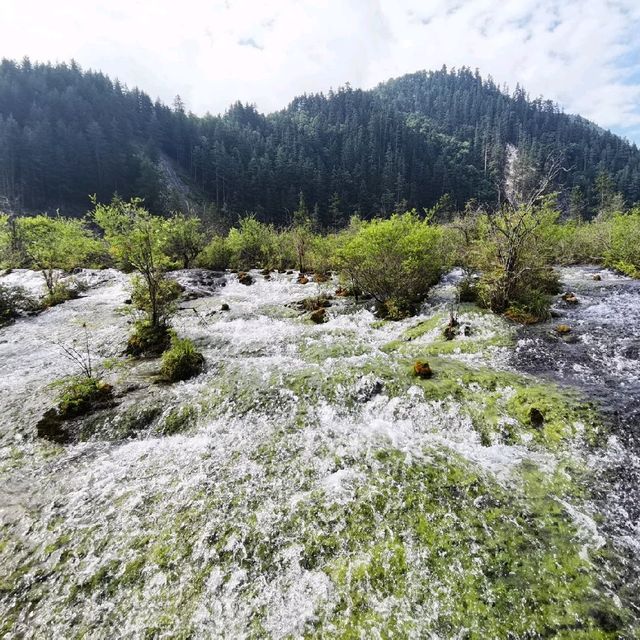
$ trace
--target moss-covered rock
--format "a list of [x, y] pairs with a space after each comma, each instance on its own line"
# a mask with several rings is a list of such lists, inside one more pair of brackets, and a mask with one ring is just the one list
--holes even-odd
[[162, 379], [168, 382], [174, 382], [186, 380], [197, 375], [202, 371], [205, 362], [204, 357], [199, 351], [197, 351], [193, 342], [187, 338], [181, 339], [174, 335], [171, 339], [171, 346], [162, 356], [162, 363], [160, 373]]

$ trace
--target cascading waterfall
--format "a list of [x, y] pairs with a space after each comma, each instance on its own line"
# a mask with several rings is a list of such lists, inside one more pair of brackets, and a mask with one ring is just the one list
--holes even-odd
[[[156, 360], [126, 361], [121, 355], [129, 326], [127, 276], [113, 270], [81, 272], [89, 288], [82, 297], [0, 329], [0, 637], [196, 637], [200, 638], [415, 637], [536, 637], [584, 633], [579, 637], [631, 637], [638, 630], [637, 593], [630, 582], [640, 559], [636, 486], [606, 472], [622, 462], [636, 479], [639, 451], [630, 434], [638, 431], [638, 283], [598, 269], [563, 269], [563, 280], [582, 302], [571, 308], [557, 304], [578, 340], [570, 344], [553, 334], [553, 323], [518, 331], [501, 319], [466, 304], [459, 307], [460, 334], [452, 341], [442, 338], [457, 273], [445, 278], [419, 316], [395, 323], [376, 320], [367, 303], [333, 297], [326, 323], [315, 325], [291, 303], [335, 290], [336, 282], [297, 284], [293, 274], [254, 275], [254, 285], [241, 285], [235, 275], [205, 277], [197, 272], [174, 273], [188, 293], [173, 323], [178, 335], [191, 337], [207, 359], [204, 374], [176, 385], [158, 385]], [[116, 405], [76, 421], [64, 445], [36, 437], [35, 423], [55, 401], [54, 381], [75, 371], [58, 346], [73, 339], [84, 322], [88, 327], [93, 356], [116, 391]], [[18, 270], [0, 280], [37, 289], [38, 275]], [[435, 376], [424, 381], [411, 375], [417, 358], [429, 360]], [[602, 416], [584, 398], [612, 401], [619, 414]]]

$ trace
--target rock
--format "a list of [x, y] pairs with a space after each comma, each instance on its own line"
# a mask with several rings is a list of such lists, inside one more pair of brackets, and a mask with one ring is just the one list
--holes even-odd
[[562, 340], [566, 343], [569, 344], [574, 344], [578, 342], [579, 340], [577, 336], [572, 334], [570, 334], [562, 336]]
[[433, 376], [433, 372], [428, 362], [419, 360], [415, 362], [413, 369], [414, 373], [417, 377], [423, 379], [428, 379]]
[[238, 275], [238, 279], [241, 284], [248, 286], [253, 284], [253, 279], [251, 275], [245, 272], [240, 272]]
[[226, 303], [222, 303], [220, 310], [223, 311], [229, 311], [230, 309], [229, 305]]
[[469, 337], [471, 335], [472, 331], [472, 329], [470, 325], [465, 325], [463, 331], [463, 333], [465, 337]]
[[271, 279], [271, 275], [269, 274], [265, 275], [264, 276], [264, 280], [266, 281], [270, 281]]
[[444, 338], [449, 341], [454, 340], [458, 333], [458, 330], [456, 326], [453, 326], [450, 324], [445, 327], [445, 328], [443, 332]]
[[326, 314], [326, 308], [320, 308], [310, 314], [310, 318], [314, 323], [319, 324], [323, 323], [327, 321]]
[[570, 305], [575, 305], [579, 304], [579, 301], [577, 297], [574, 293], [570, 292], [567, 292], [562, 295], [562, 300], [566, 303]]
[[271, 271], [268, 269], [264, 269], [259, 273], [264, 276], [270, 276]]
[[336, 297], [347, 297], [349, 296], [349, 292], [346, 288], [340, 287], [338, 287], [335, 292]]
[[309, 280], [306, 276], [302, 275], [300, 275], [297, 280], [298, 284], [306, 285], [309, 281]]
[[531, 407], [529, 414], [529, 419], [532, 426], [537, 429], [541, 429], [544, 424], [544, 416], [542, 412], [536, 407]]
[[129, 298], [125, 300], [123, 304], [127, 305], [131, 305], [132, 304], [132, 300], [133, 299]]
[[293, 275], [294, 272], [291, 270], [287, 270], [286, 273], [286, 275]]
[[569, 325], [565, 324], [560, 324], [556, 326], [555, 330], [558, 334], [563, 335], [565, 335], [571, 332], [571, 328]]
[[601, 275], [599, 274], [594, 274], [592, 277], [593, 280], [596, 281], [601, 281], [602, 279]]
[[330, 279], [329, 278], [326, 274], [322, 273], [318, 273], [314, 274], [314, 281], [317, 283], [322, 283], [326, 282]]

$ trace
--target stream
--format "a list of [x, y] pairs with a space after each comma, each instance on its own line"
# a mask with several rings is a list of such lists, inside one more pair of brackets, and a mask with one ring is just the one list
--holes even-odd
[[[179, 335], [191, 338], [207, 360], [203, 374], [170, 386], [158, 382], [159, 360], [129, 360], [122, 356], [131, 321], [128, 276], [112, 269], [75, 274], [88, 288], [81, 297], [0, 329], [0, 638], [535, 638], [539, 637], [634, 638], [640, 629], [640, 283], [594, 267], [562, 268], [562, 285], [579, 299], [575, 306], [556, 299], [552, 321], [523, 329], [467, 304], [459, 309], [460, 332], [453, 341], [442, 338], [458, 274], [445, 276], [417, 317], [397, 322], [378, 321], [367, 302], [334, 296], [338, 282], [298, 284], [295, 274], [251, 272], [255, 283], [245, 287], [235, 275], [185, 271], [172, 274], [186, 291], [172, 325]], [[78, 373], [60, 348], [83, 338], [85, 328], [99, 374], [116, 389], [116, 405], [72, 422], [64, 442], [38, 437], [37, 422], [56, 401], [58, 379]], [[330, 297], [326, 323], [314, 324], [295, 303], [323, 294]], [[42, 293], [40, 275], [16, 269], [0, 281]], [[428, 360], [435, 373], [431, 380], [411, 375], [416, 359]], [[564, 338], [554, 330], [560, 322], [571, 326]]]

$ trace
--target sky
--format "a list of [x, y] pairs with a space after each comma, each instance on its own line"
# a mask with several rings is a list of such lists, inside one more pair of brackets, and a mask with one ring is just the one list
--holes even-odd
[[0, 57], [59, 62], [75, 59], [83, 68], [98, 69], [169, 103], [179, 93], [189, 109], [198, 114], [223, 112], [234, 100], [252, 103], [265, 113], [283, 108], [295, 96], [305, 92], [329, 91], [350, 82], [352, 87], [369, 88], [389, 78], [424, 69], [467, 66], [513, 89], [518, 82], [534, 97], [541, 96], [558, 102], [566, 112], [577, 113], [640, 144], [640, 0], [262, 0], [0, 0]]

